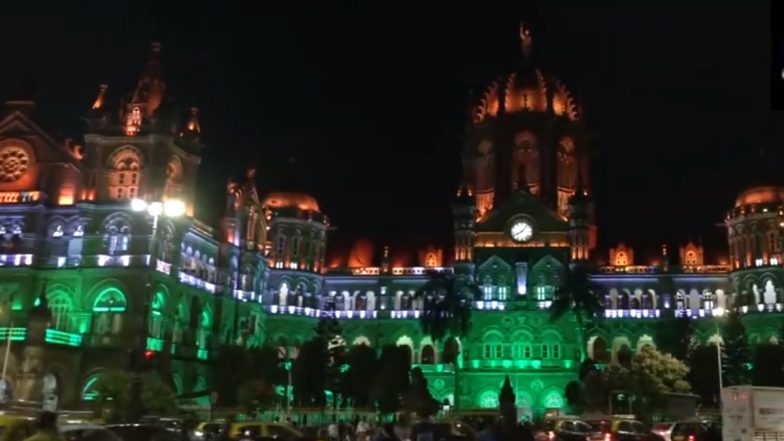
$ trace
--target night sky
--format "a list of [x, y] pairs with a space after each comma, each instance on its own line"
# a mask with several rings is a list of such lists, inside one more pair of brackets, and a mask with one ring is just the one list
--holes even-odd
[[200, 216], [212, 221], [219, 213], [227, 176], [242, 176], [247, 165], [257, 165], [259, 190], [291, 189], [314, 194], [336, 228], [332, 241], [339, 245], [364, 235], [381, 244], [449, 243], [451, 232], [449, 205], [459, 180], [461, 141], [470, 89], [479, 93], [494, 76], [513, 69], [520, 56], [517, 32], [520, 18], [532, 27], [535, 59], [542, 69], [560, 76], [579, 99], [599, 150], [591, 168], [601, 243], [605, 248], [620, 240], [654, 251], [662, 241], [702, 240], [716, 254], [724, 249], [723, 215], [743, 188], [766, 181], [780, 183], [784, 132], [781, 115], [770, 111], [770, 15], [768, 2], [747, 1], [727, 2], [590, 2], [573, 0], [536, 2], [212, 2], [145, 6], [144, 2], [67, 2], [3, 6], [3, 67], [0, 71], [0, 95], [7, 96], [25, 72], [32, 73], [40, 87], [39, 111], [48, 128], [59, 136], [81, 137], [81, 121], [102, 82], [108, 82], [113, 100], [133, 89], [153, 39], [163, 43], [163, 65], [169, 91], [183, 107], [199, 106], [205, 150], [200, 179]]

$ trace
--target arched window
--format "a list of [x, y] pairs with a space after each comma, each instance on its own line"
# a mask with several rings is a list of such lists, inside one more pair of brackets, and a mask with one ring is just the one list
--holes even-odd
[[185, 331], [188, 327], [189, 317], [188, 305], [187, 298], [182, 298], [179, 303], [177, 307], [177, 312], [174, 324], [172, 339], [174, 343], [181, 343], [183, 340], [183, 336]]
[[66, 293], [61, 291], [57, 291], [48, 295], [47, 297], [49, 308], [52, 313], [52, 319], [51, 324], [54, 329], [69, 332], [71, 328], [70, 316], [73, 306], [70, 296]]
[[93, 304], [94, 322], [93, 329], [93, 333], [99, 335], [115, 335], [120, 333], [122, 329], [122, 317], [127, 305], [125, 296], [118, 288], [105, 288], [97, 297]]
[[517, 190], [520, 190], [520, 183], [526, 183], [531, 194], [538, 194], [539, 190], [539, 172], [540, 168], [539, 159], [539, 150], [535, 136], [527, 132], [516, 135], [512, 163], [512, 187]]
[[116, 255], [128, 252], [131, 232], [127, 218], [123, 216], [117, 216], [107, 220], [104, 225], [104, 252], [109, 255]]
[[420, 359], [420, 364], [435, 364], [435, 351], [433, 345], [424, 345], [421, 350]]
[[287, 281], [286, 283], [285, 281], [281, 283], [279, 291], [279, 306], [287, 306], [288, 304], [289, 287]]
[[601, 337], [595, 337], [592, 343], [592, 359], [597, 363], [607, 363], [609, 360], [609, 355], [607, 343], [605, 339]]
[[117, 150], [112, 156], [109, 162], [108, 183], [109, 196], [114, 199], [119, 200], [131, 199], [137, 197], [139, 188], [140, 172], [142, 168], [141, 155], [136, 149], [129, 147], [124, 147]]
[[615, 266], [627, 266], [628, 264], [628, 258], [626, 253], [622, 251], [616, 253], [615, 258]]
[[156, 292], [153, 297], [150, 309], [149, 326], [149, 333], [152, 338], [162, 339], [164, 335], [164, 324], [165, 302], [165, 294], [162, 292]]
[[412, 295], [409, 293], [407, 293], [402, 295], [400, 309], [403, 310], [412, 310], [413, 308]]
[[558, 162], [557, 174], [558, 188], [558, 212], [563, 216], [568, 215], [568, 200], [574, 193], [576, 187], [577, 177], [577, 166], [575, 145], [571, 138], [565, 138], [560, 141], [557, 152]]
[[502, 359], [504, 350], [503, 337], [499, 333], [495, 332], [491, 332], [486, 334], [483, 338], [483, 358], [488, 359]]
[[182, 177], [182, 164], [178, 156], [172, 156], [167, 164], [166, 173], [166, 188], [164, 194], [168, 197], [175, 198], [180, 196], [180, 184]]
[[425, 262], [425, 266], [428, 267], [433, 267], [437, 266], [437, 262], [436, 255], [433, 253], [429, 253], [426, 255]]

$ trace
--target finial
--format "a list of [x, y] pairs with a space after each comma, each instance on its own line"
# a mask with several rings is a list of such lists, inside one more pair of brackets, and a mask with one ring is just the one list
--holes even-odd
[[99, 87], [99, 92], [97, 97], [93, 104], [92, 109], [95, 110], [99, 109], [103, 106], [105, 98], [105, 95], [108, 88], [108, 84], [101, 84]]
[[198, 118], [198, 107], [191, 107], [191, 114], [187, 125], [188, 131], [195, 133], [200, 133], [200, 126]]
[[521, 20], [519, 28], [519, 37], [521, 41], [521, 45], [524, 57], [529, 58], [531, 54], [532, 36], [529, 28], [525, 26], [524, 22]]

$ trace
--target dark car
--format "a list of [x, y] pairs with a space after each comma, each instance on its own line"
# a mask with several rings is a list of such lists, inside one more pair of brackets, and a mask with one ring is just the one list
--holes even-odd
[[721, 439], [721, 431], [716, 424], [704, 421], [690, 421], [688, 422], [679, 422], [674, 425], [671, 432], [671, 441], [715, 441]]
[[588, 421], [592, 428], [591, 440], [596, 441], [664, 441], [663, 437], [653, 432], [649, 429], [641, 422], [636, 420], [624, 418], [611, 418], [607, 419]]
[[145, 424], [118, 424], [107, 426], [107, 429], [119, 437], [124, 441], [182, 441], [182, 437], [163, 427], [157, 425]]
[[557, 420], [548, 420], [546, 426], [546, 435], [548, 441], [590, 441], [591, 438], [592, 428], [589, 424], [580, 420], [572, 419], [559, 419]]

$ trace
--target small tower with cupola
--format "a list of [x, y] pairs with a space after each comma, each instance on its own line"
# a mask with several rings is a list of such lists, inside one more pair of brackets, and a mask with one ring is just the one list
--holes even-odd
[[571, 249], [571, 261], [574, 263], [586, 263], [589, 259], [589, 252], [591, 248], [591, 227], [593, 216], [593, 203], [586, 190], [583, 188], [580, 176], [578, 174], [578, 185], [574, 195], [569, 198], [569, 237]]
[[477, 213], [476, 206], [476, 199], [472, 189], [466, 185], [461, 185], [457, 193], [457, 197], [452, 206], [454, 237], [454, 264], [456, 273], [469, 275], [473, 273], [473, 263], [474, 257], [473, 253], [476, 234], [475, 227]]

